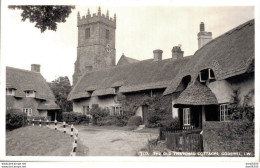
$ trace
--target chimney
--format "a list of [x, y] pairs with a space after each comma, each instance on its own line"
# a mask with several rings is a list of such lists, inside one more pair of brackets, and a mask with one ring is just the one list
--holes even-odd
[[206, 44], [211, 40], [212, 40], [212, 32], [206, 32], [205, 30], [205, 26], [203, 22], [201, 22], [200, 25], [200, 32], [198, 34], [198, 49], [199, 49]]
[[172, 59], [176, 59], [183, 58], [184, 51], [181, 50], [181, 46], [180, 45], [178, 46], [174, 46], [172, 49]]
[[153, 51], [154, 57], [154, 61], [158, 61], [162, 60], [162, 55], [163, 51], [159, 49]]
[[38, 64], [31, 64], [31, 71], [34, 72], [40, 73], [40, 65]]

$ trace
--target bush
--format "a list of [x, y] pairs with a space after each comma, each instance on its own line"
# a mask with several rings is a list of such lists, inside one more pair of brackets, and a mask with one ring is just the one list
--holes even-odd
[[63, 121], [64, 121], [69, 124], [86, 124], [86, 123], [88, 124], [90, 120], [90, 118], [85, 115], [81, 113], [73, 112], [63, 112]]
[[128, 119], [126, 115], [118, 115], [117, 117], [116, 115], [117, 121], [116, 125], [122, 127], [127, 125], [128, 121]]
[[160, 127], [161, 125], [161, 120], [162, 120], [160, 116], [154, 115], [150, 116], [149, 115], [148, 120], [147, 127], [152, 128], [156, 127]]
[[142, 120], [141, 116], [133, 116], [129, 118], [128, 122], [128, 126], [138, 126], [142, 124]]
[[41, 118], [42, 121], [46, 121], [48, 119], [46, 117], [42, 116], [27, 116], [28, 121], [29, 120], [34, 120], [32, 119], [36, 120], [40, 120]]
[[27, 121], [27, 117], [26, 113], [25, 113], [18, 109], [7, 109], [6, 114], [6, 128], [7, 130], [11, 130], [22, 127], [22, 126], [26, 125]]
[[92, 115], [92, 124], [95, 125], [100, 125], [97, 123], [103, 120], [108, 116], [109, 116], [109, 110], [107, 109], [103, 109], [98, 107], [94, 107], [90, 110], [90, 114]]

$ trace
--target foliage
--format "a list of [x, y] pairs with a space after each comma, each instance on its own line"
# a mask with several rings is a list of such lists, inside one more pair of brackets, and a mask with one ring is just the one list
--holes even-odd
[[83, 124], [87, 123], [88, 124], [90, 120], [90, 118], [83, 114], [75, 112], [63, 112], [63, 121], [64, 121], [69, 124]]
[[22, 21], [25, 21], [27, 18], [31, 23], [35, 23], [35, 27], [41, 30], [41, 34], [42, 33], [47, 29], [51, 30], [56, 31], [57, 27], [57, 23], [66, 22], [66, 19], [70, 14], [75, 7], [73, 6], [27, 6], [29, 5], [25, 6], [24, 5], [22, 6], [9, 6], [9, 9], [15, 9], [22, 10], [21, 17], [22, 17]]
[[107, 116], [103, 118], [99, 118], [97, 122], [97, 125], [101, 126], [105, 126], [106, 124], [106, 126], [115, 125], [117, 124], [117, 120], [116, 116], [112, 116], [110, 115], [108, 116]]
[[142, 124], [142, 120], [141, 116], [133, 116], [129, 118], [128, 122], [128, 126], [138, 126]]
[[11, 130], [21, 127], [25, 125], [27, 121], [27, 117], [26, 113], [25, 113], [18, 109], [13, 109], [14, 108], [10, 109], [7, 109], [6, 114], [6, 128], [7, 130]]
[[239, 120], [228, 122], [208, 122], [204, 123], [203, 128], [203, 140], [205, 144], [205, 150], [209, 151], [220, 152], [251, 152], [253, 155], [254, 149], [254, 123], [247, 119], [242, 119], [244, 120]]
[[124, 115], [118, 115], [117, 117], [116, 115], [117, 121], [116, 125], [122, 127], [127, 125], [128, 121], [128, 116]]
[[50, 83], [49, 84], [49, 85], [55, 96], [57, 103], [61, 109], [62, 112], [67, 111], [72, 111], [72, 101], [68, 101], [67, 98], [69, 94], [72, 89], [72, 87], [70, 83], [69, 79], [66, 75], [65, 77], [59, 77]]
[[105, 108], [105, 109], [95, 106], [92, 106], [92, 109], [90, 111], [90, 115], [92, 115], [92, 124], [97, 125], [98, 125], [98, 121], [100, 121], [104, 120], [105, 117], [109, 116], [109, 110]]
[[27, 116], [28, 121], [29, 120], [34, 120], [32, 119], [37, 120], [47, 121], [47, 118], [43, 116]]

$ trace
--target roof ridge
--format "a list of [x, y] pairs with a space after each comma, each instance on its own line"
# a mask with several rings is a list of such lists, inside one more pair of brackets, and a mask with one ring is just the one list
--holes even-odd
[[18, 68], [7, 66], [5, 67], [8, 68], [21, 71], [29, 72], [37, 74], [40, 74], [40, 72], [32, 72], [34, 71], [24, 69]]
[[248, 21], [239, 25], [234, 28], [233, 28], [226, 32], [222, 34], [211, 40], [203, 46], [196, 51], [193, 55], [194, 55], [198, 52], [203, 48], [211, 43], [216, 40], [224, 36], [230, 35], [235, 31], [233, 30], [237, 30], [239, 31], [246, 26], [248, 25], [252, 26], [250, 25], [254, 24], [254, 20], [256, 19], [252, 19]]

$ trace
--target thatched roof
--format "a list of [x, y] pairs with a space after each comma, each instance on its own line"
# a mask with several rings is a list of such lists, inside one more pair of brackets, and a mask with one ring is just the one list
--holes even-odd
[[155, 61], [152, 59], [137, 62], [121, 66], [117, 66], [110, 68], [98, 70], [97, 71], [87, 72], [81, 77], [77, 83], [73, 88], [68, 98], [69, 100], [82, 98], [89, 97], [85, 95], [86, 89], [90, 86], [96, 86], [97, 88], [93, 93], [93, 95], [97, 95], [95, 92], [97, 91], [99, 96], [103, 95], [112, 94], [111, 88], [121, 85], [118, 92], [132, 92], [142, 90], [152, 89], [165, 88], [169, 85], [170, 81], [174, 78], [179, 70], [191, 57], [185, 57], [175, 60], [171, 59], [167, 59], [159, 61]]
[[218, 104], [217, 98], [215, 96], [209, 88], [205, 85], [204, 85], [197, 81], [193, 82], [195, 83], [190, 83], [186, 89], [182, 92], [176, 101], [175, 105], [177, 106], [180, 105], [207, 105]]
[[254, 55], [255, 50], [254, 48], [255, 44], [254, 29], [254, 20], [251, 20], [237, 27], [214, 39], [195, 52], [194, 56], [190, 59], [188, 63], [180, 70], [176, 78], [173, 80], [171, 85], [165, 90], [164, 95], [170, 94], [174, 92], [180, 83], [183, 77], [190, 75], [193, 79], [198, 77], [199, 72], [204, 69], [208, 69], [209, 68], [213, 70], [215, 75], [216, 80], [222, 80], [234, 76], [242, 74], [247, 72], [251, 65], [254, 60]]
[[61, 108], [53, 101], [48, 100], [44, 102], [43, 102], [40, 104], [39, 105], [37, 109], [40, 110], [57, 110]]
[[115, 91], [114, 88], [106, 88], [102, 89], [99, 89], [94, 91], [92, 95], [92, 96], [96, 96], [109, 95], [115, 95]]
[[31, 71], [14, 68], [10, 67], [6, 67], [6, 87], [8, 88], [12, 88], [16, 89], [15, 96], [16, 97], [25, 97], [25, 91], [27, 90], [31, 90], [35, 91], [35, 97], [39, 99], [50, 100], [55, 100], [55, 98], [53, 94], [46, 81], [40, 73], [33, 72]]
[[127, 57], [124, 55], [122, 55], [119, 60], [117, 64], [117, 66], [125, 65], [137, 62], [139, 62], [139, 60], [128, 57]]

